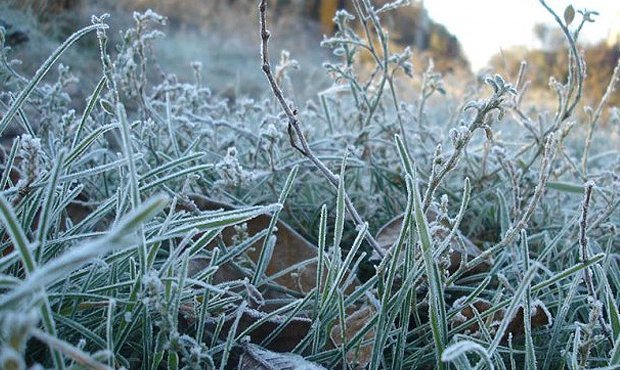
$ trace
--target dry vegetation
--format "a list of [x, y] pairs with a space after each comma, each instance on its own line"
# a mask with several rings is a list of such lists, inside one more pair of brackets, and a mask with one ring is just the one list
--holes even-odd
[[[38, 68], [20, 67], [2, 35], [0, 48], [2, 164], [0, 178], [0, 368], [283, 369], [449, 369], [620, 368], [620, 145], [616, 88], [620, 67], [606, 69], [604, 94], [588, 97], [586, 65], [576, 38], [593, 14], [568, 8], [559, 13], [540, 0], [566, 39], [564, 72], [549, 84], [554, 100], [542, 102], [528, 95], [528, 81], [535, 78], [524, 60], [509, 79], [498, 75], [481, 76], [466, 87], [451, 87], [430, 61], [415, 69], [416, 53], [391, 43], [383, 22], [407, 1], [373, 3], [369, 0], [353, 0], [351, 9], [336, 12], [333, 32], [320, 43], [332, 54], [323, 65], [302, 66], [277, 41], [286, 24], [272, 25], [273, 11], [264, 0], [250, 14], [254, 42], [247, 54], [223, 57], [219, 72], [207, 64], [182, 60], [184, 47], [220, 44], [223, 50], [239, 47], [230, 30], [212, 37], [182, 38], [173, 30], [172, 44], [164, 34], [169, 19], [150, 10], [132, 13], [132, 24], [120, 33], [108, 15], [97, 16], [55, 48]], [[240, 76], [235, 84], [255, 86], [254, 99], [243, 95], [253, 89], [211, 90], [215, 72], [230, 83], [230, 69], [252, 70], [255, 77]], [[73, 58], [92, 61], [79, 77], [61, 63]], [[156, 49], [176, 44], [176, 60], [164, 61]], [[323, 83], [303, 84], [321, 70]], [[165, 68], [186, 65], [178, 76]], [[75, 54], [77, 44], [92, 45]]]

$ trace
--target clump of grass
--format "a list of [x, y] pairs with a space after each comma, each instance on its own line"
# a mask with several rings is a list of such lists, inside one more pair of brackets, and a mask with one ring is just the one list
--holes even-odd
[[[4, 141], [0, 202], [0, 367], [18, 369], [35, 366], [63, 368], [241, 368], [458, 368], [614, 368], [620, 365], [619, 263], [618, 242], [620, 184], [617, 148], [598, 139], [608, 102], [617, 84], [619, 68], [612, 72], [607, 92], [597, 107], [579, 115], [586, 62], [578, 50], [577, 38], [594, 13], [567, 8], [563, 18], [541, 1], [567, 37], [570, 72], [565, 82], [551, 81], [558, 100], [556, 112], [539, 112], [526, 96], [527, 63], [523, 63], [514, 82], [495, 74], [482, 80], [467, 101], [455, 101], [431, 66], [419, 76], [412, 68], [410, 50], [393, 50], [382, 22], [383, 14], [407, 3], [401, 0], [378, 7], [369, 0], [353, 0], [355, 15], [340, 10], [335, 17], [336, 33], [322, 42], [338, 59], [324, 65], [334, 84], [304, 106], [295, 107], [287, 89], [295, 61], [285, 52], [274, 69], [269, 54], [268, 8], [265, 0], [259, 6], [262, 60], [257, 61], [271, 88], [264, 99], [227, 101], [202, 84], [200, 63], [191, 64], [195, 80], [187, 83], [168, 73], [155, 83], [149, 74], [154, 39], [164, 36], [165, 17], [150, 11], [134, 14], [135, 26], [123, 33], [123, 42], [110, 52], [105, 15], [92, 17], [92, 24], [71, 35], [29, 79], [13, 70], [8, 48], [1, 44], [4, 110], [0, 133], [13, 126], [20, 135]], [[85, 37], [97, 37], [102, 74], [81, 112], [72, 111], [66, 85], [77, 78], [60, 65], [54, 83], [48, 78], [66, 50]], [[283, 219], [317, 245], [310, 258], [275, 272], [269, 267], [282, 260]], [[387, 247], [374, 237], [381, 224], [402, 213], [398, 231]], [[399, 98], [398, 81], [420, 78], [422, 87], [413, 103]], [[301, 237], [289, 231], [286, 248], [296, 249]], [[440, 99], [451, 113], [428, 106], [429, 99]], [[203, 196], [237, 206], [207, 205]], [[263, 228], [249, 232], [265, 214], [270, 218]], [[617, 127], [608, 124], [606, 136], [618, 139]], [[375, 61], [369, 72], [359, 60]], [[281, 282], [288, 275], [296, 285]]]

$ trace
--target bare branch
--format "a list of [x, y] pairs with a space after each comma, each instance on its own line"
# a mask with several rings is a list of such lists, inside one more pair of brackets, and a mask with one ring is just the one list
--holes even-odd
[[[268, 81], [273, 93], [287, 117], [288, 121], [288, 130], [291, 146], [297, 150], [303, 155], [308, 158], [327, 180], [337, 189], [340, 180], [313, 152], [304, 134], [297, 116], [297, 112], [287, 103], [282, 91], [277, 82], [273, 74], [269, 59], [268, 41], [269, 43], [270, 33], [267, 29], [266, 12], [266, 0], [261, 0], [259, 7], [261, 46], [261, 55], [262, 69]], [[361, 217], [352, 203], [348, 195], [345, 192], [345, 203], [348, 211], [357, 226], [364, 225], [365, 221]], [[385, 252], [374, 238], [367, 230], [364, 238], [381, 257], [385, 257]]]

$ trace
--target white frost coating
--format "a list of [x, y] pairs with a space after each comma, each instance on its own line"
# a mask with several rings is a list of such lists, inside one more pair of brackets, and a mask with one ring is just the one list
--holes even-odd
[[455, 324], [462, 323], [467, 321], [467, 317], [464, 315], [459, 311], [452, 317], [451, 321]]
[[215, 169], [221, 179], [218, 184], [222, 184], [227, 187], [237, 187], [247, 183], [253, 178], [253, 174], [243, 169], [238, 159], [238, 151], [234, 146], [228, 148], [226, 156], [216, 164]]
[[316, 364], [305, 360], [299, 355], [291, 353], [280, 353], [269, 351], [251, 343], [248, 343], [243, 346], [244, 352], [240, 361], [240, 368], [259, 368], [268, 370], [273, 369], [321, 370], [325, 370], [322, 366]]
[[459, 297], [459, 298], [455, 300], [452, 306], [454, 308], [459, 308], [463, 306], [464, 306], [464, 302], [466, 301], [468, 297], [466, 296], [462, 296], [464, 297]]
[[41, 178], [44, 173], [42, 166], [42, 162], [45, 154], [42, 148], [41, 139], [35, 138], [28, 134], [22, 134], [20, 140], [20, 147], [16, 155], [22, 160], [19, 165], [22, 175], [17, 185], [18, 188], [24, 187]]
[[553, 322], [553, 317], [552, 315], [546, 306], [541, 300], [537, 299], [537, 300], [533, 301], [531, 305], [531, 316], [533, 316], [537, 314], [539, 309], [544, 313], [548, 320], [548, 324], [545, 325], [546, 329], [552, 326]]

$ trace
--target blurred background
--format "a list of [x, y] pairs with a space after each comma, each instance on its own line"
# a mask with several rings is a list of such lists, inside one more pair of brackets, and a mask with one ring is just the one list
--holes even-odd
[[[203, 82], [213, 90], [232, 99], [242, 95], [255, 96], [265, 93], [266, 84], [259, 68], [259, 48], [256, 1], [237, 0], [0, 0], [0, 23], [7, 31], [7, 45], [12, 48], [11, 56], [24, 61], [18, 69], [30, 76], [47, 56], [71, 33], [90, 22], [90, 15], [109, 13], [111, 45], [120, 42], [121, 31], [133, 24], [132, 12], [151, 9], [167, 17], [167, 25], [160, 30], [167, 35], [159, 40], [151, 58], [162, 71], [175, 74], [181, 79], [191, 79], [193, 72], [190, 64], [197, 60], [203, 64]], [[414, 52], [413, 60], [418, 76], [432, 58], [436, 67], [450, 82], [465, 85], [482, 74], [493, 71], [510, 78], [515, 78], [521, 59], [529, 62], [533, 90], [546, 94], [549, 76], [563, 78], [566, 73], [565, 41], [559, 29], [537, 0], [483, 0], [469, 1], [447, 0], [413, 1], [411, 5], [385, 15], [393, 47], [399, 49], [410, 45]], [[321, 67], [323, 61], [333, 57], [319, 45], [323, 35], [333, 32], [332, 18], [337, 9], [345, 8], [354, 14], [350, 0], [270, 0], [274, 58], [277, 50], [286, 49], [301, 64], [293, 79], [294, 95], [299, 99], [308, 99], [332, 83]], [[591, 100], [599, 99], [620, 53], [620, 1], [600, 0], [575, 1], [549, 0], [549, 4], [561, 15], [567, 5], [572, 3], [577, 11], [585, 7], [600, 12], [594, 24], [586, 24], [581, 36], [583, 49], [588, 63], [586, 95]], [[88, 76], [98, 77], [100, 66], [94, 36], [80, 41], [61, 61], [71, 67], [83, 84], [94, 84]], [[620, 104], [620, 97], [617, 92], [610, 104]], [[77, 94], [81, 89], [79, 83], [75, 88]], [[374, 0], [378, 5], [388, 1]]]

